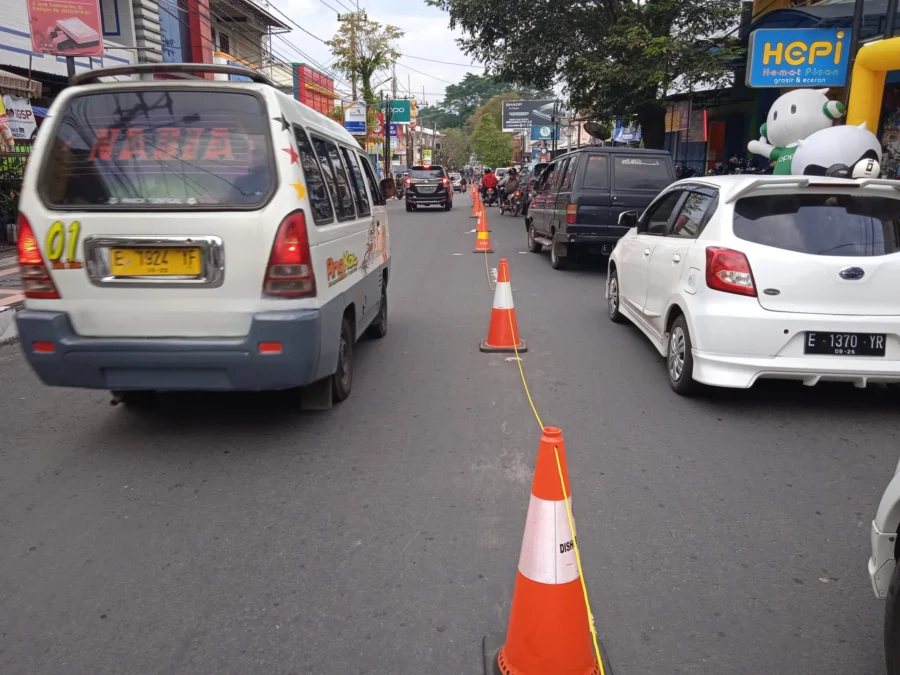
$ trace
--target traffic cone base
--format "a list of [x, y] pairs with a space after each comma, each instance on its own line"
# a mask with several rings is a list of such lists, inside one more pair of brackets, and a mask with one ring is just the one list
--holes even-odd
[[[482, 649], [483, 671], [484, 675], [518, 675], [520, 671], [512, 669], [504, 659], [502, 665], [500, 660], [506, 634], [501, 632], [496, 632], [485, 635], [482, 642]], [[608, 675], [615, 675], [609, 660], [608, 654], [603, 641], [598, 638], [603, 666], [603, 674]], [[587, 673], [599, 675], [600, 669], [596, 666], [591, 670], [586, 671]], [[532, 675], [530, 672], [522, 675]]]
[[[483, 642], [485, 675], [600, 675], [601, 671], [593, 646], [591, 626], [574, 548], [576, 542], [571, 512], [571, 489], [569, 483], [564, 440], [560, 428], [545, 427], [540, 439], [507, 631], [501, 646], [497, 647], [497, 638], [487, 636]], [[611, 671], [603, 660], [602, 673], [611, 675]]]
[[[507, 258], [502, 258], [498, 267], [497, 279], [488, 334], [488, 338], [480, 343], [480, 351], [488, 353], [503, 353], [526, 352], [528, 347], [519, 335], [515, 310], [513, 303]], [[487, 233], [479, 233], [479, 237], [483, 235], [488, 237]]]

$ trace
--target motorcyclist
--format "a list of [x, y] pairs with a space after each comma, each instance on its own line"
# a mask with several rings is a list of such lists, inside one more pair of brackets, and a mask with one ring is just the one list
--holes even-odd
[[403, 195], [404, 177], [402, 173], [397, 173], [395, 177], [395, 196], [397, 200], [402, 199]]
[[492, 188], [496, 189], [499, 182], [496, 176], [490, 168], [485, 168], [485, 172], [481, 182], [481, 194], [482, 198], [486, 198], [486, 192], [488, 188]]
[[515, 168], [511, 168], [499, 183], [499, 192], [501, 203], [505, 204], [508, 200], [508, 196], [514, 193], [519, 187], [519, 182], [517, 170]]

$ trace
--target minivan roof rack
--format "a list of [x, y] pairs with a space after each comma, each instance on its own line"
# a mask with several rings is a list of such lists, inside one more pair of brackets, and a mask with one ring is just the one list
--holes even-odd
[[134, 64], [93, 70], [76, 75], [72, 82], [76, 85], [81, 85], [99, 81], [103, 77], [154, 73], [177, 74], [184, 75], [188, 79], [194, 79], [193, 73], [210, 73], [238, 75], [250, 78], [254, 82], [275, 86], [271, 79], [258, 71], [249, 68], [237, 66], [202, 63], [154, 63], [152, 64]]

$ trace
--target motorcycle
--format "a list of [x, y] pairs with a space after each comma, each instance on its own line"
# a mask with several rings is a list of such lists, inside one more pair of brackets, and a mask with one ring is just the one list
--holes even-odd
[[497, 188], [484, 188], [484, 192], [483, 201], [486, 206], [492, 206], [496, 204], [497, 200]]
[[518, 216], [522, 208], [522, 194], [520, 190], [517, 190], [507, 197], [505, 206], [502, 202], [499, 209], [502, 216], [505, 212], [511, 213], [514, 218]]
[[675, 170], [677, 179], [684, 179], [689, 178], [695, 176], [698, 172], [695, 168], [678, 164], [675, 166]]

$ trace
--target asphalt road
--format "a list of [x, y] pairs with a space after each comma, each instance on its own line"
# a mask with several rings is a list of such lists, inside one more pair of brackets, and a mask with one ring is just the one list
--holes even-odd
[[[389, 334], [384, 340], [358, 344], [353, 396], [329, 413], [300, 413], [291, 395], [168, 396], [159, 410], [143, 414], [109, 406], [107, 393], [48, 389], [36, 380], [14, 346], [0, 347], [0, 669], [2, 675], [295, 674], [479, 674], [481, 636], [505, 629], [539, 434], [514, 362], [477, 351], [492, 311], [483, 255], [473, 255], [469, 200], [459, 197], [454, 211], [406, 213], [392, 203], [393, 259]], [[872, 596], [865, 571], [872, 515], [897, 460], [898, 401], [882, 390], [778, 383], [689, 401], [670, 392], [661, 359], [635, 328], [611, 324], [604, 315], [603, 266], [553, 272], [547, 254], [525, 254], [524, 226], [491, 210], [492, 264], [508, 256], [520, 331], [530, 347], [523, 364], [543, 422], [561, 426], [565, 435], [582, 556], [598, 626], [617, 675], [804, 673], [882, 673], [882, 604]]]

